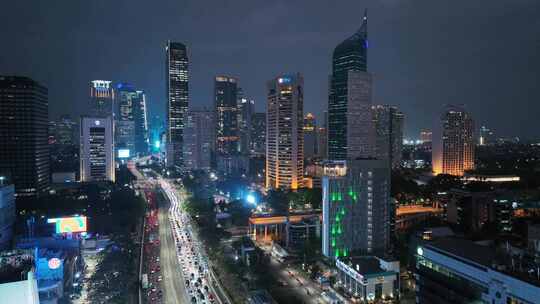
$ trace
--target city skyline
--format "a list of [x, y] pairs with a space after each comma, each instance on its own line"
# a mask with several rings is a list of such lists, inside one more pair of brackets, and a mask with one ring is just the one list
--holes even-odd
[[[133, 13], [147, 10], [154, 15], [178, 14], [187, 17], [157, 32], [163, 21], [152, 19], [143, 27], [125, 28], [117, 23], [117, 15], [103, 12], [101, 3], [66, 4], [59, 17], [56, 8], [44, 6], [37, 10], [27, 10], [30, 22], [24, 23], [14, 31], [6, 32], [7, 42], [23, 35], [23, 44], [8, 44], [0, 64], [4, 74], [21, 75], [35, 79], [49, 88], [52, 118], [68, 113], [77, 118], [88, 107], [84, 93], [86, 84], [93, 79], [109, 79], [118, 82], [130, 82], [146, 91], [151, 115], [163, 115], [164, 103], [162, 49], [164, 41], [171, 39], [185, 43], [193, 60], [190, 98], [196, 106], [209, 106], [212, 102], [213, 77], [223, 73], [237, 77], [246, 93], [255, 100], [257, 112], [264, 108], [264, 86], [266, 79], [276, 74], [298, 71], [306, 77], [306, 111], [322, 117], [327, 101], [329, 65], [328, 58], [337, 43], [360, 25], [363, 8], [368, 6], [370, 13], [370, 70], [374, 75], [374, 104], [392, 104], [398, 106], [410, 119], [406, 126], [405, 137], [416, 137], [421, 128], [432, 129], [436, 122], [432, 117], [438, 116], [445, 104], [465, 103], [477, 119], [478, 126], [487, 125], [498, 135], [507, 137], [514, 136], [535, 139], [539, 138], [526, 124], [535, 122], [533, 115], [540, 93], [534, 84], [538, 70], [528, 68], [539, 62], [537, 38], [539, 27], [534, 13], [540, 11], [540, 4], [524, 0], [505, 5], [502, 1], [489, 2], [489, 9], [478, 4], [446, 5], [441, 10], [440, 1], [420, 6], [397, 1], [367, 1], [363, 3], [344, 2], [333, 8], [322, 2], [310, 3], [310, 7], [292, 25], [277, 33], [269, 31], [291, 14], [286, 11], [271, 17], [271, 12], [280, 12], [286, 4], [278, 2], [261, 7], [245, 2], [232, 5], [216, 4], [220, 9], [246, 13], [246, 21], [225, 20], [238, 30], [232, 38], [230, 34], [217, 37], [216, 29], [209, 25], [223, 17], [210, 12], [193, 19], [206, 3], [188, 4], [182, 12], [175, 10], [180, 4], [160, 7], [134, 2], [128, 10]], [[97, 27], [77, 26], [72, 33], [63, 30], [84, 8], [93, 13], [84, 16], [90, 19], [100, 18]], [[513, 64], [503, 61], [495, 67], [492, 63], [503, 50], [499, 40], [500, 35], [512, 36], [518, 46], [503, 51]], [[87, 51], [95, 49], [86, 44], [103, 42], [100, 51], [111, 55], [97, 57]], [[135, 36], [140, 38], [129, 53], [123, 52], [126, 40]], [[283, 43], [270, 47], [260, 38], [270, 34]], [[17, 12], [27, 6], [20, 3], [9, 3], [7, 11]], [[509, 110], [524, 123], [516, 124], [504, 118]], [[45, 51], [28, 53], [26, 45], [34, 45]], [[192, 33], [183, 29], [187, 21], [199, 30]], [[2, 19], [6, 23], [18, 17], [16, 12]], [[113, 12], [123, 4], [114, 3], [108, 11]], [[125, 35], [111, 39], [117, 31], [127, 31]], [[256, 61], [259, 68], [255, 71], [250, 68]], [[31, 35], [39, 29], [44, 35]], [[245, 21], [253, 25], [246, 30]], [[300, 7], [306, 3], [291, 4]], [[37, 65], [43, 68], [31, 69]]]

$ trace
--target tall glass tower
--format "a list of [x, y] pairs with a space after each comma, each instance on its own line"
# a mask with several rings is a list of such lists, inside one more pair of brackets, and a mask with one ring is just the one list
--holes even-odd
[[[347, 127], [349, 107], [349, 103], [351, 98], [350, 85], [352, 79], [350, 72], [367, 72], [367, 50], [368, 46], [367, 29], [368, 19], [366, 10], [364, 15], [362, 24], [359, 30], [350, 37], [342, 42], [333, 51], [332, 74], [330, 77], [330, 87], [328, 109], [328, 158], [335, 160], [343, 160], [348, 158], [348, 136]], [[355, 76], [356, 81], [360, 81], [365, 83], [364, 87], [368, 89], [367, 95], [371, 95], [371, 76], [360, 73], [360, 76]]]
[[167, 107], [166, 111], [167, 115], [167, 166], [179, 169], [183, 168], [183, 135], [186, 124], [188, 105], [188, 62], [187, 49], [185, 45], [181, 43], [168, 41], [166, 48], [166, 85]]

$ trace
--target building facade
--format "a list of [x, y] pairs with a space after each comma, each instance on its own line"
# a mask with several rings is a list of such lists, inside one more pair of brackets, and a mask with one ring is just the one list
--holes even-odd
[[304, 158], [309, 159], [316, 157], [318, 154], [318, 150], [317, 127], [317, 123], [315, 117], [312, 113], [307, 113], [304, 118], [304, 124], [303, 128], [304, 132]]
[[[427, 303], [471, 303], [514, 304], [521, 303], [528, 304], [537, 303], [540, 296], [540, 285], [536, 276], [518, 276], [508, 265], [504, 267], [496, 261], [495, 251], [488, 247], [478, 245], [471, 241], [454, 238], [443, 238], [432, 241], [422, 243], [415, 248], [415, 265], [414, 272], [416, 280], [416, 303], [422, 304]], [[509, 259], [506, 263], [510, 263]]]
[[251, 132], [251, 155], [265, 155], [266, 149], [266, 113], [262, 112], [252, 114], [251, 125], [252, 123]]
[[[358, 159], [347, 161], [338, 161], [334, 167], [341, 168], [340, 170], [329, 170], [325, 167], [325, 175], [322, 182], [323, 192], [323, 230], [322, 251], [325, 256], [332, 259], [350, 256], [352, 252], [363, 255], [384, 254], [390, 247], [392, 204], [390, 197], [390, 169], [387, 161], [373, 159]], [[327, 167], [334, 164], [326, 164]]]
[[399, 168], [401, 165], [403, 145], [403, 128], [404, 116], [395, 106], [381, 105], [372, 106], [374, 116], [376, 135], [376, 145], [375, 154], [378, 159], [383, 159], [388, 160], [393, 168]]
[[367, 52], [368, 48], [367, 27], [368, 19], [365, 13], [360, 29], [353, 35], [339, 44], [334, 50], [333, 54], [332, 73], [330, 80], [330, 87], [328, 107], [328, 123], [327, 127], [328, 137], [328, 158], [334, 160], [342, 160], [360, 157], [374, 157], [375, 133], [371, 114], [372, 84], [372, 76], [367, 71]]
[[461, 176], [468, 170], [474, 169], [475, 165], [474, 123], [472, 117], [461, 107], [453, 106], [449, 106], [443, 115], [442, 120], [443, 127], [442, 142], [442, 173]]
[[81, 119], [80, 155], [80, 174], [81, 182], [108, 181], [115, 182], [115, 161], [114, 152], [113, 129], [113, 123], [111, 117], [83, 117]]
[[250, 155], [251, 150], [252, 117], [254, 113], [254, 100], [249, 99], [245, 97], [242, 89], [238, 89], [237, 102], [238, 113], [237, 116], [238, 127], [239, 137], [239, 150], [242, 155]]
[[0, 175], [8, 178], [15, 186], [16, 196], [32, 196], [45, 193], [49, 190], [50, 178], [48, 135], [48, 92], [46, 88], [30, 78], [14, 76], [0, 76]]
[[111, 81], [103, 80], [94, 80], [90, 82], [90, 99], [91, 97], [90, 106], [91, 110], [90, 111], [91, 115], [104, 117], [109, 116], [113, 117], [114, 109], [115, 93]]
[[303, 78], [299, 73], [292, 75], [282, 75], [271, 80], [267, 84], [267, 110], [266, 171], [266, 189], [297, 189], [303, 187], [303, 160], [304, 158], [303, 149]]
[[211, 162], [211, 157], [213, 142], [213, 112], [209, 109], [204, 108], [202, 109], [190, 110], [188, 113], [188, 120], [185, 134], [184, 149], [184, 153], [185, 165], [187, 169], [196, 170], [194, 169], [205, 170], [210, 170]]
[[148, 114], [147, 107], [146, 94], [141, 90], [136, 90], [136, 97], [134, 100], [133, 108], [134, 126], [134, 135], [135, 137], [134, 142], [135, 152], [140, 155], [144, 155], [148, 153], [150, 144], [149, 141]]
[[114, 137], [116, 154], [118, 154], [120, 150], [125, 150], [129, 151], [129, 155], [135, 154], [135, 134], [134, 107], [137, 97], [137, 93], [135, 89], [131, 84], [123, 83], [119, 83], [116, 87], [116, 106], [114, 119], [115, 119], [114, 127], [115, 127]]
[[10, 249], [13, 236], [14, 227], [16, 219], [15, 190], [14, 185], [4, 185], [3, 182], [0, 182], [0, 250], [5, 250]]
[[167, 153], [166, 161], [167, 167], [183, 170], [183, 139], [189, 100], [189, 92], [188, 59], [187, 48], [183, 43], [168, 41], [166, 48], [166, 85], [167, 107], [166, 111], [167, 115]]
[[365, 256], [353, 258], [343, 258], [336, 260], [338, 285], [340, 286], [357, 301], [361, 303], [371, 303], [377, 300], [391, 300], [399, 298], [399, 278], [400, 270], [398, 261], [387, 261], [375, 256]]

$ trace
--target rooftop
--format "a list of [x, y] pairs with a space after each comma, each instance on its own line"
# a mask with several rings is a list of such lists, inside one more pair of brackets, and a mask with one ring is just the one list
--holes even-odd
[[430, 243], [428, 243], [426, 247], [439, 251], [443, 251], [459, 258], [465, 259], [486, 267], [491, 267], [493, 262], [495, 259], [495, 251], [490, 247], [477, 244], [472, 241], [453, 237], [449, 237], [445, 238], [439, 238]]

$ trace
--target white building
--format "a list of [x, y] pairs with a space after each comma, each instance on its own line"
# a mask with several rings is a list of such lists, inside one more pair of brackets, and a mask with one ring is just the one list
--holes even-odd
[[364, 303], [370, 302], [374, 300], [385, 299], [391, 299], [399, 297], [399, 261], [387, 261], [374, 256], [364, 256], [362, 257], [336, 260], [336, 266], [338, 270], [338, 284], [342, 286], [345, 291], [355, 298]]
[[80, 174], [82, 182], [103, 181], [115, 181], [115, 167], [114, 154], [113, 131], [113, 125], [111, 117], [81, 117], [81, 124], [80, 153]]
[[32, 304], [38, 304], [40, 303], [39, 299], [37, 281], [34, 276], [33, 272], [28, 272], [27, 279], [8, 283], [0, 284], [0, 294], [2, 303]]

